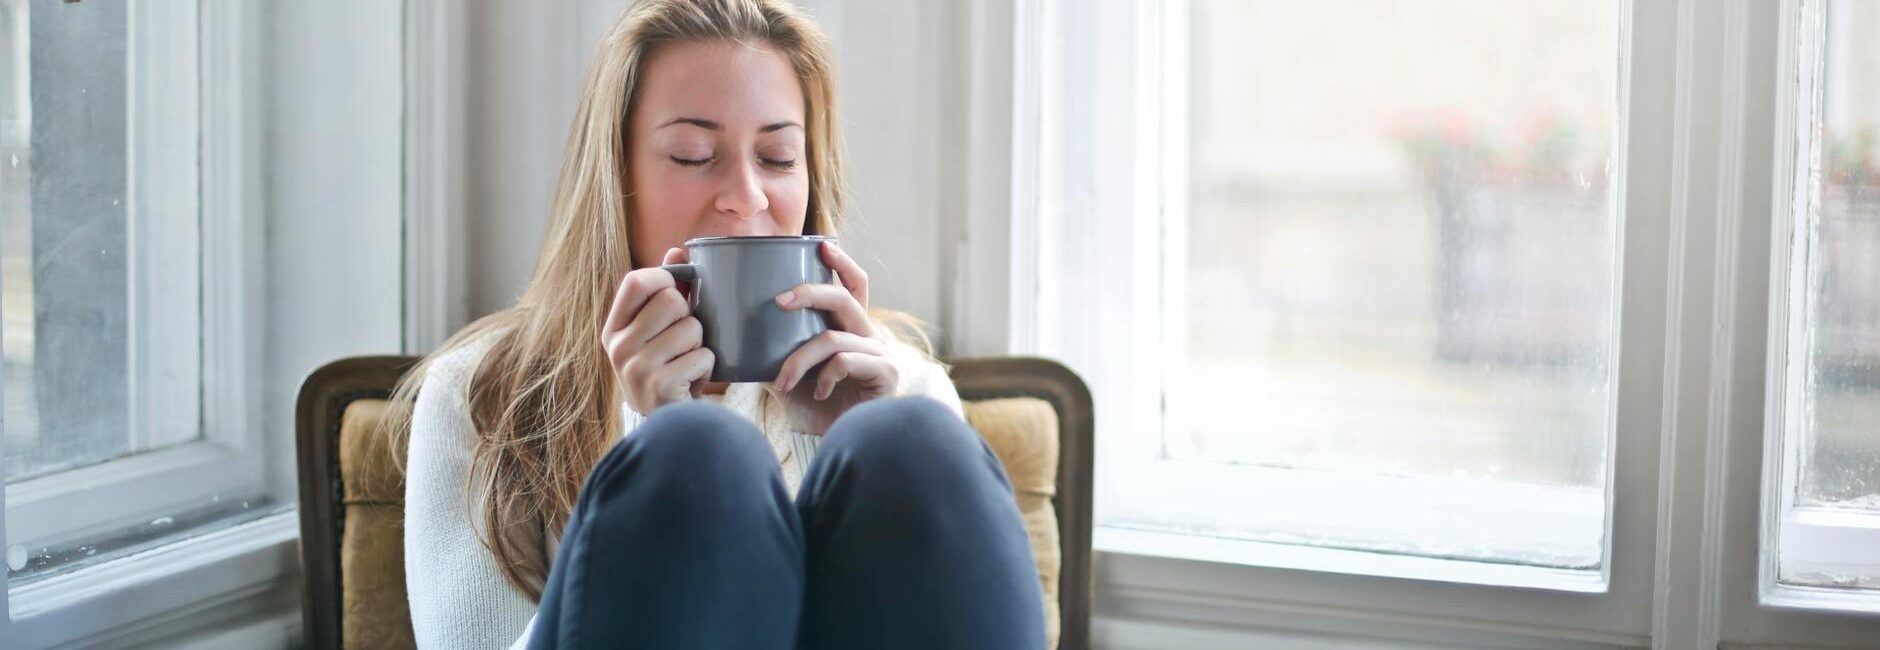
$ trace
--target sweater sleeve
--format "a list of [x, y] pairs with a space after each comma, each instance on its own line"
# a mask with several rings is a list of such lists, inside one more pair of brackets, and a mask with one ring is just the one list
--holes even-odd
[[463, 394], [477, 357], [466, 349], [444, 356], [431, 365], [414, 403], [407, 465], [404, 539], [406, 583], [415, 640], [419, 648], [491, 648], [524, 646], [535, 605], [506, 581], [496, 562], [477, 537], [472, 502], [465, 493], [475, 437]]
[[645, 421], [646, 417], [634, 411], [623, 399], [619, 407], [621, 420], [621, 437], [624, 438], [638, 428], [639, 425]]

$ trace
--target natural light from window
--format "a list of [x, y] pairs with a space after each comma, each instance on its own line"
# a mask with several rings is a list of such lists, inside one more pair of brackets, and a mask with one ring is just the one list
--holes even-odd
[[1837, 0], [1826, 3], [1815, 57], [1800, 57], [1819, 66], [1814, 98], [1803, 98], [1800, 130], [1815, 142], [1799, 156], [1800, 171], [1788, 255], [1793, 274], [1788, 276], [1787, 340], [1771, 344], [1787, 347], [1786, 372], [1778, 399], [1785, 400], [1781, 435], [1780, 554], [1777, 579], [1782, 584], [1850, 592], [1880, 593], [1880, 468], [1880, 43], [1864, 36], [1880, 31], [1880, 3]]
[[[1621, 2], [1411, 2], [1363, 0], [1306, 3], [1194, 0], [1188, 7], [1185, 48], [1174, 47], [1187, 105], [1168, 108], [1185, 135], [1161, 228], [1162, 395], [1159, 448], [1145, 484], [1186, 486], [1164, 493], [1138, 486], [1112, 499], [1123, 518], [1107, 525], [1192, 535], [1598, 574], [1603, 569], [1614, 408], [1617, 200]], [[1245, 501], [1229, 509], [1202, 494], [1235, 494]]]

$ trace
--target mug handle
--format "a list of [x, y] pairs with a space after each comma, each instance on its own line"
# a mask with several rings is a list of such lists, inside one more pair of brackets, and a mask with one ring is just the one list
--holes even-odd
[[689, 283], [696, 282], [698, 274], [697, 265], [689, 263], [680, 263], [678, 264], [668, 264], [660, 266], [659, 268], [671, 274], [676, 280]]

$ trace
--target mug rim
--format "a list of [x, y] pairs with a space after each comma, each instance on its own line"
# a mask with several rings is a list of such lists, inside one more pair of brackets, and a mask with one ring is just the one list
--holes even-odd
[[767, 236], [713, 236], [688, 239], [684, 242], [684, 246], [691, 247], [740, 242], [759, 243], [815, 242], [828, 241], [836, 241], [837, 237], [821, 235], [769, 235]]

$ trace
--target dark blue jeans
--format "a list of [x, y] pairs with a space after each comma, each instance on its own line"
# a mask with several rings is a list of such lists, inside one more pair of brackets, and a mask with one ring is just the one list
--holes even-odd
[[948, 408], [926, 397], [868, 401], [843, 415], [826, 435], [792, 504], [769, 443], [753, 424], [720, 406], [698, 401], [662, 407], [604, 457], [589, 475], [561, 542], [535, 620], [530, 648], [681, 648], [690, 649], [887, 648], [1033, 649], [1044, 647], [1042, 595], [1027, 536], [1002, 466], [981, 438]]

